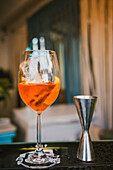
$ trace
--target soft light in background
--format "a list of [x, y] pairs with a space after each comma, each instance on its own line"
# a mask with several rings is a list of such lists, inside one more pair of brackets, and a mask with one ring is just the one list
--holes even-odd
[[[46, 48], [55, 50], [57, 53], [60, 66], [61, 76], [62, 76], [61, 93], [57, 102], [58, 103], [73, 103], [73, 98], [72, 100], [73, 95], [83, 94], [87, 94], [94, 95], [98, 96], [98, 101], [96, 106], [95, 115], [96, 118], [95, 125], [99, 126], [102, 128], [113, 128], [113, 92], [112, 94], [113, 88], [113, 71], [112, 67], [113, 63], [113, 53], [112, 48], [113, 34], [112, 30], [113, 24], [113, 0], [69, 0], [52, 0], [54, 1], [46, 0], [42, 1], [40, 0], [36, 1], [36, 0], [31, 1], [25, 0], [16, 1], [12, 0], [13, 1], [7, 1], [7, 3], [4, 2], [1, 8], [0, 13], [2, 19], [0, 23], [0, 67], [5, 69], [9, 69], [13, 76], [14, 83], [14, 87], [11, 91], [11, 98], [8, 102], [7, 108], [1, 109], [0, 116], [7, 116], [11, 117], [12, 109], [18, 107], [17, 78], [17, 74], [18, 68], [19, 58], [28, 45], [30, 47], [31, 39], [35, 37], [40, 38], [40, 36], [44, 36], [46, 41]], [[9, 14], [5, 12], [9, 10]], [[12, 8], [10, 7], [12, 2]]]

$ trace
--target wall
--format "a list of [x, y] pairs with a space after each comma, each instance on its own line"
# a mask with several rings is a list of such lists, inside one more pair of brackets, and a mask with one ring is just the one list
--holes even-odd
[[6, 116], [10, 116], [10, 115], [12, 108], [16, 107], [17, 105], [17, 86], [18, 68], [19, 60], [21, 56], [23, 51], [26, 49], [27, 45], [27, 30], [26, 23], [25, 23], [19, 27], [19, 28], [12, 32], [8, 32], [0, 42], [0, 67], [4, 69], [7, 69], [11, 71], [13, 77], [14, 87], [10, 92], [11, 96], [12, 97], [7, 100], [7, 104], [4, 108], [4, 104], [5, 103], [1, 102], [0, 107], [0, 117]]

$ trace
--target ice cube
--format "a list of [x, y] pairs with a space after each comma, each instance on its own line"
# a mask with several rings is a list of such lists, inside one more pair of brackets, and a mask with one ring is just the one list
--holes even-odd
[[23, 72], [23, 73], [28, 80], [29, 78], [29, 61], [26, 61], [22, 62], [20, 66]]
[[40, 71], [44, 70], [48, 70], [49, 73], [53, 72], [52, 71], [52, 63], [50, 59], [49, 51], [40, 51]]
[[37, 72], [35, 75], [33, 82], [36, 83], [42, 83], [42, 81], [40, 73]]
[[48, 81], [48, 74], [44, 71], [43, 70], [42, 77], [42, 81], [45, 83], [49, 82]]
[[49, 51], [47, 51], [47, 55], [48, 65], [48, 72], [51, 73], [52, 73], [52, 63], [50, 58]]
[[30, 82], [33, 83], [42, 83], [41, 75], [40, 74], [38, 70], [38, 65], [39, 59], [38, 55], [39, 56], [37, 51], [36, 51], [32, 53], [30, 60], [29, 70], [30, 78]]

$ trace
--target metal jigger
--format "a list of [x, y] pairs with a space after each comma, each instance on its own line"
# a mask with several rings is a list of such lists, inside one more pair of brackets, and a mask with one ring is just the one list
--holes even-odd
[[82, 128], [82, 135], [79, 145], [77, 152], [77, 158], [80, 160], [88, 162], [89, 161], [93, 161], [95, 157], [94, 154], [93, 147], [90, 137], [89, 133], [89, 129], [93, 114], [97, 98], [98, 97], [92, 96], [88, 96], [82, 95], [80, 96], [74, 96], [74, 101], [77, 109], [81, 124]]

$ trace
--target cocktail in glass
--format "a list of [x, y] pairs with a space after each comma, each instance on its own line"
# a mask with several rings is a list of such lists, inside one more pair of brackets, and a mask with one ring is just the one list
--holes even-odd
[[56, 54], [54, 51], [46, 50], [33, 50], [29, 51], [25, 51], [23, 55], [19, 66], [18, 79], [18, 87], [19, 93], [21, 97], [25, 104], [32, 108], [37, 114], [37, 147], [35, 151], [27, 153], [21, 154], [17, 159], [17, 163], [29, 168], [34, 168], [32, 169], [38, 168], [42, 169], [43, 168], [47, 168], [52, 166], [60, 162], [60, 160], [59, 156], [58, 156], [53, 153], [47, 153], [42, 149], [41, 142], [41, 113], [49, 106], [54, 103], [54, 102], [58, 96], [60, 89], [60, 81], [59, 68]]

